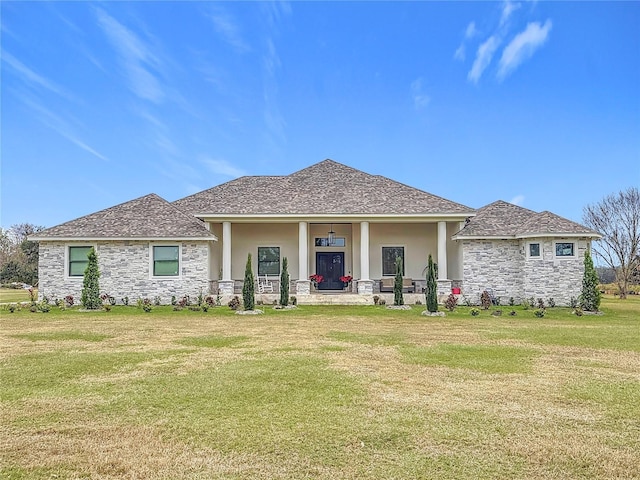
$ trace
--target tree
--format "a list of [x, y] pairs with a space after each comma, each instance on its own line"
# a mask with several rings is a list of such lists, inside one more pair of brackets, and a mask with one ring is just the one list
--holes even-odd
[[92, 247], [87, 255], [88, 259], [88, 264], [84, 273], [83, 286], [81, 297], [81, 301], [85, 309], [100, 309], [102, 306], [99, 290], [99, 280], [100, 272], [99, 272], [97, 255], [94, 248]]
[[582, 289], [580, 297], [580, 305], [583, 310], [590, 311], [598, 311], [601, 299], [601, 294], [598, 287], [599, 279], [590, 254], [587, 249], [584, 256], [584, 271], [582, 285]]
[[254, 277], [252, 269], [252, 260], [251, 253], [249, 253], [246, 265], [245, 272], [243, 288], [242, 289], [244, 310], [254, 310], [255, 302], [255, 294]]
[[288, 262], [287, 257], [283, 258], [282, 270], [280, 278], [280, 298], [279, 302], [281, 306], [287, 306], [289, 302], [289, 285]]
[[426, 292], [426, 301], [427, 311], [432, 312], [437, 312], [438, 308], [437, 291], [436, 266], [433, 261], [431, 253], [429, 255], [428, 260], [427, 275], [426, 279], [427, 283]]
[[632, 187], [624, 191], [609, 195], [596, 204], [585, 206], [583, 213], [583, 223], [603, 236], [593, 246], [594, 255], [616, 271], [616, 282], [619, 288], [621, 298], [626, 298], [627, 289], [634, 273], [640, 264], [640, 190], [636, 187]]
[[394, 283], [394, 305], [399, 306], [404, 305], [403, 292], [402, 257], [396, 257], [396, 273]]
[[4, 283], [11, 282], [23, 282], [34, 285], [37, 281], [38, 275], [39, 243], [28, 240], [28, 236], [38, 232], [45, 228], [27, 223], [13, 225], [8, 229], [0, 229], [0, 273], [0, 281]]

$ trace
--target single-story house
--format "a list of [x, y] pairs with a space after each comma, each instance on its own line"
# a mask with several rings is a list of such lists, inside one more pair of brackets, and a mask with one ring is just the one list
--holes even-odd
[[[40, 243], [39, 274], [40, 295], [56, 298], [80, 295], [89, 248], [94, 247], [98, 255], [101, 291], [116, 298], [159, 298], [167, 304], [173, 296], [218, 293], [224, 297], [240, 292], [248, 253], [252, 254], [254, 275], [277, 283], [286, 256], [293, 294], [297, 296], [331, 294], [346, 290], [353, 294], [372, 297], [395, 272], [396, 257], [402, 258], [403, 274], [416, 292], [423, 292], [429, 253], [438, 265], [438, 294], [445, 297], [454, 289], [476, 304], [485, 288], [502, 298], [553, 297], [557, 304], [566, 304], [580, 293], [584, 254], [599, 233], [549, 212], [537, 213], [501, 200], [477, 210], [378, 175], [372, 175], [328, 159], [286, 176], [245, 176], [173, 202], [152, 194], [41, 231], [29, 238]], [[309, 278], [315, 274], [324, 277], [316, 286]], [[347, 285], [339, 277], [354, 277]]]

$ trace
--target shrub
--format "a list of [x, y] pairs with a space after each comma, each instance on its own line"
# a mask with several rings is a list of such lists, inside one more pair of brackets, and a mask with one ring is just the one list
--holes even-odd
[[289, 290], [290, 286], [288, 268], [288, 261], [287, 257], [283, 257], [282, 270], [280, 278], [280, 297], [279, 302], [281, 306], [287, 306], [289, 303]]
[[421, 299], [420, 301], [419, 299], [415, 301], [415, 305], [422, 305]]
[[100, 309], [102, 306], [99, 290], [99, 278], [100, 274], [98, 266], [98, 259], [94, 248], [92, 247], [88, 254], [88, 265], [84, 273], [83, 285], [81, 297], [82, 306], [87, 309]]
[[296, 304], [297, 306], [297, 297], [295, 296], [291, 296], [290, 298], [291, 304], [295, 306]]
[[404, 305], [403, 292], [402, 259], [401, 257], [396, 257], [396, 263], [395, 261], [396, 271], [393, 290], [394, 292], [394, 305], [399, 306]]
[[510, 297], [509, 300], [509, 306], [513, 307], [515, 305], [515, 301], [514, 297]]
[[228, 306], [233, 310], [238, 310], [238, 309], [240, 306], [240, 301], [238, 296], [234, 296], [228, 303]]
[[34, 288], [29, 288], [28, 291], [30, 299], [31, 304], [33, 305], [35, 304], [37, 300], [37, 296], [36, 292]]
[[74, 305], [74, 298], [72, 295], [68, 295], [64, 297], [64, 301], [66, 304], [66, 306], [71, 307]]
[[386, 305], [386, 300], [384, 298], [380, 298], [379, 303], [379, 305]]
[[15, 304], [9, 304], [7, 308], [8, 309], [10, 313], [14, 313], [17, 307]]
[[147, 313], [151, 312], [153, 309], [153, 308], [150, 302], [146, 303], [145, 302], [142, 306], [143, 311]]
[[202, 291], [202, 288], [200, 288], [200, 292], [199, 290], [197, 305], [201, 305], [200, 306], [204, 303], [204, 299]]
[[481, 295], [480, 299], [480, 303], [482, 307], [482, 309], [487, 310], [488, 310], [492, 303], [491, 297], [487, 290], [484, 290]]
[[457, 305], [458, 300], [456, 296], [452, 293], [447, 298], [444, 303], [444, 305], [450, 312], [454, 311]]
[[205, 297], [205, 304], [209, 307], [214, 307], [216, 304], [216, 299], [211, 295], [209, 295]]
[[545, 304], [543, 299], [542, 298], [538, 298], [537, 301], [537, 308], [539, 309], [543, 309], [545, 308]]
[[509, 313], [510, 316], [516, 316], [517, 314], [518, 313], [514, 310], [511, 310]]
[[577, 298], [572, 296], [571, 298], [570, 296], [569, 306], [574, 309], [578, 306], [578, 300]]
[[598, 287], [599, 282], [597, 273], [594, 267], [591, 255], [587, 249], [584, 256], [584, 271], [582, 285], [582, 289], [580, 297], [580, 305], [583, 310], [590, 311], [598, 311], [601, 301], [601, 294]]
[[528, 303], [531, 308], [535, 307], [535, 298], [533, 296], [528, 299]]
[[121, 300], [123, 304], [123, 305], [128, 306], [129, 304], [129, 298], [130, 297], [126, 296], [121, 299]]
[[177, 305], [183, 308], [188, 306], [191, 304], [190, 299], [191, 298], [187, 295], [184, 295], [177, 303]]
[[500, 306], [501, 304], [501, 298], [497, 296], [493, 298], [493, 304], [496, 306]]
[[583, 314], [583, 310], [579, 307], [575, 307], [573, 311], [573, 313], [577, 316], [582, 316]]
[[381, 297], [377, 295], [374, 295], [373, 298], [374, 304], [377, 305], [379, 304], [379, 301]]
[[493, 311], [492, 316], [500, 316], [502, 315], [502, 311], [501, 309], [497, 309]]
[[103, 307], [107, 312], [111, 311], [112, 307], [112, 305], [110, 304], [104, 304]]
[[556, 306], [555, 300], [551, 297], [547, 300], [547, 303], [548, 307], [553, 308]]
[[42, 301], [37, 304], [37, 311], [39, 311], [43, 313], [47, 313], [49, 312], [51, 307], [50, 307], [49, 303], [44, 301], [44, 298], [43, 301]]
[[541, 318], [545, 316], [545, 310], [544, 308], [540, 308], [536, 310], [535, 309], [534, 314], [537, 318]]
[[172, 295], [171, 300], [171, 305], [175, 306], [177, 304], [177, 300], [175, 295]]
[[253, 310], [255, 305], [254, 277], [252, 267], [251, 252], [248, 255], [245, 271], [244, 282], [242, 290], [244, 310]]
[[427, 277], [426, 297], [426, 301], [427, 311], [432, 313], [438, 311], [437, 294], [437, 278], [436, 270], [437, 268], [433, 261], [431, 253], [428, 258]]
[[471, 308], [470, 310], [470, 314], [473, 316], [478, 316], [480, 314], [480, 310], [476, 308]]
[[159, 306], [161, 305], [161, 297], [159, 296], [155, 296], [154, 299], [154, 305]]

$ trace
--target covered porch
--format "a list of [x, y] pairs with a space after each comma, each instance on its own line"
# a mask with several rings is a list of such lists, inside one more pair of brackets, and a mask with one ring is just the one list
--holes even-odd
[[[438, 296], [449, 295], [453, 286], [460, 287], [462, 275], [462, 252], [458, 243], [450, 239], [463, 225], [462, 218], [409, 218], [395, 217], [361, 219], [337, 217], [330, 218], [286, 219], [245, 218], [219, 222], [206, 219], [208, 228], [221, 239], [210, 246], [209, 265], [211, 292], [226, 296], [241, 293], [248, 252], [252, 254], [252, 268], [256, 276], [268, 275], [270, 281], [274, 283], [274, 294], [277, 299], [283, 257], [288, 259], [291, 294], [296, 296], [298, 303], [352, 303], [345, 295], [354, 296], [354, 303], [373, 303], [373, 294], [385, 298], [390, 293], [381, 291], [381, 279], [387, 279], [386, 285], [395, 274], [395, 257], [403, 258], [403, 275], [412, 287], [405, 294], [422, 299], [429, 253], [438, 265]], [[322, 280], [316, 283], [309, 280], [312, 275], [322, 276]], [[270, 297], [264, 297], [264, 303], [271, 303]], [[350, 282], [343, 282], [344, 277], [352, 277]]]

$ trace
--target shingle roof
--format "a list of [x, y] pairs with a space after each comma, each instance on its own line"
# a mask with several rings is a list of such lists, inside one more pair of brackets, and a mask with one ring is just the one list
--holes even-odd
[[44, 230], [29, 238], [33, 240], [54, 240], [60, 238], [71, 239], [75, 238], [82, 239], [118, 238], [127, 239], [159, 239], [194, 238], [216, 240], [215, 235], [208, 231], [202, 221], [183, 212], [170, 203], [155, 194], [150, 194], [127, 202]]
[[573, 235], [583, 235], [587, 237], [600, 237], [598, 233], [584, 226], [547, 211], [539, 213], [500, 200], [478, 209], [475, 216], [453, 237], [473, 237], [477, 238], [490, 237], [514, 238], [529, 237]]
[[175, 206], [191, 214], [259, 215], [264, 214], [334, 214], [338, 215], [363, 214], [397, 215], [410, 214], [473, 214], [473, 209], [378, 175], [372, 175], [331, 160], [326, 160], [286, 176], [245, 176], [173, 202]]

